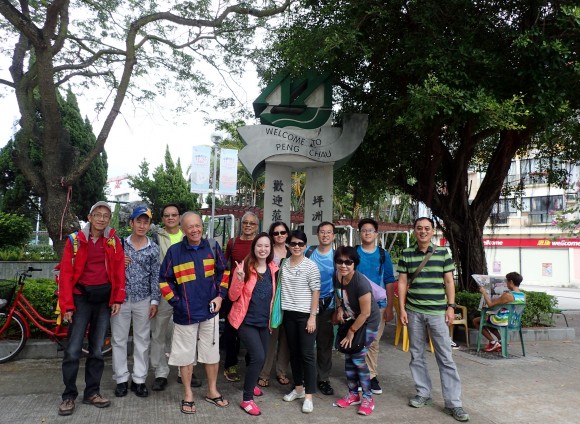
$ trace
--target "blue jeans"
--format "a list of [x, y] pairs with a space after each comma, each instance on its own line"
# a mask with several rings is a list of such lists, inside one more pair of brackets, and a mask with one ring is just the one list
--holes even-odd
[[62, 395], [62, 400], [77, 398], [78, 394], [76, 383], [83, 342], [88, 326], [89, 354], [86, 360], [85, 373], [85, 383], [84, 398], [88, 398], [100, 392], [100, 383], [104, 367], [104, 360], [102, 352], [102, 347], [109, 324], [110, 316], [110, 309], [107, 301], [96, 304], [89, 303], [83, 295], [74, 295], [75, 310], [68, 331], [68, 343], [64, 353], [62, 368], [63, 380], [65, 389]]
[[463, 406], [460, 399], [461, 393], [461, 382], [453, 359], [448, 326], [443, 315], [428, 315], [407, 310], [408, 320], [408, 327], [411, 357], [410, 368], [416, 387], [417, 395], [424, 397], [431, 397], [432, 383], [428, 372], [425, 351], [427, 330], [429, 328], [435, 352], [435, 356], [439, 370], [445, 407], [453, 408]]

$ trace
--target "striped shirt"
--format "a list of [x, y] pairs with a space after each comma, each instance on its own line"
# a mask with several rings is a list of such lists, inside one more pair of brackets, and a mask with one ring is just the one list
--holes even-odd
[[310, 314], [311, 308], [312, 295], [314, 291], [320, 291], [320, 272], [316, 263], [305, 257], [297, 266], [290, 266], [290, 259], [285, 260], [280, 271], [282, 273], [281, 280], [281, 302], [283, 310], [301, 312]]
[[[447, 308], [447, 303], [443, 276], [445, 273], [454, 271], [454, 263], [448, 251], [445, 247], [438, 247], [432, 244], [428, 248], [426, 252], [435, 251], [421, 271], [409, 286], [406, 299], [406, 309], [416, 312], [431, 315], [444, 315]], [[406, 274], [409, 279], [422, 262], [426, 253], [420, 251], [418, 245], [403, 250], [398, 266], [398, 272]]]

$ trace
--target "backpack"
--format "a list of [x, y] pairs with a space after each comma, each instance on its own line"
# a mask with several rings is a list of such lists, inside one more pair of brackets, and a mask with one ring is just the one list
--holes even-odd
[[[74, 266], [74, 261], [78, 251], [80, 244], [78, 237], [78, 231], [75, 232], [70, 234], [69, 233], [68, 237], [71, 243], [73, 257], [72, 255], [72, 263]], [[61, 267], [62, 260], [56, 266], [53, 271], [55, 276], [55, 280], [57, 287], [55, 294], [58, 296], [59, 286], [60, 266]], [[59, 303], [57, 299], [55, 311], [55, 315], [57, 315], [56, 322], [57, 325], [60, 325], [62, 321], [62, 315]]]
[[305, 251], [304, 255], [306, 258], [310, 258], [313, 252], [315, 251], [318, 246], [319, 245], [312, 245]]
[[[385, 263], [386, 259], [385, 249], [379, 246], [377, 246], [379, 250], [380, 258], [380, 262], [379, 273], [381, 276], [382, 279], [383, 269], [383, 264]], [[358, 250], [359, 246], [362, 249], [361, 245], [357, 245], [354, 247]]]

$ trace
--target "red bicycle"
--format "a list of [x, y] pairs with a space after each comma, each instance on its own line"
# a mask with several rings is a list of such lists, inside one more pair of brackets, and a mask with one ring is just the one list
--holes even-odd
[[[19, 272], [17, 281], [5, 280], [0, 280], [0, 363], [6, 362], [16, 357], [24, 347], [30, 335], [30, 323], [37, 327], [47, 335], [49, 339], [58, 344], [61, 348], [65, 348], [68, 331], [68, 323], [54, 319], [49, 319], [41, 315], [24, 296], [23, 291], [26, 279], [32, 276], [30, 272], [42, 270], [30, 267], [26, 270]], [[103, 354], [109, 354], [112, 350], [109, 331], [105, 339], [102, 349]], [[82, 347], [83, 353], [88, 354], [88, 343], [86, 340]]]

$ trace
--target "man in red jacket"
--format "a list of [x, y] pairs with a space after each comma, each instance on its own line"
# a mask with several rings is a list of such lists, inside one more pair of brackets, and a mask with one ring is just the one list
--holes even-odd
[[124, 255], [121, 241], [115, 234], [115, 230], [108, 226], [112, 213], [110, 206], [104, 200], [93, 205], [88, 216], [89, 223], [80, 231], [70, 236], [66, 243], [60, 267], [59, 286], [59, 304], [64, 320], [69, 322], [68, 344], [65, 350], [62, 365], [63, 380], [65, 387], [58, 413], [62, 415], [71, 415], [75, 408], [75, 400], [78, 395], [76, 382], [84, 337], [88, 327], [89, 354], [86, 360], [85, 383], [83, 402], [101, 408], [108, 407], [111, 402], [100, 394], [100, 383], [104, 367], [104, 361], [101, 349], [109, 324], [110, 316], [117, 315], [125, 298], [125, 282]]

